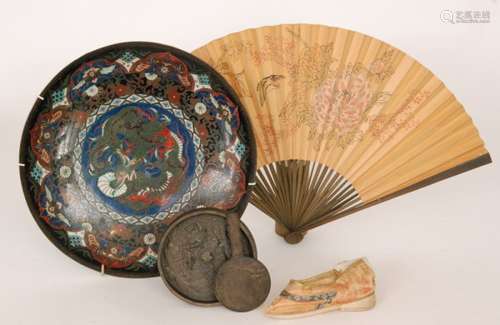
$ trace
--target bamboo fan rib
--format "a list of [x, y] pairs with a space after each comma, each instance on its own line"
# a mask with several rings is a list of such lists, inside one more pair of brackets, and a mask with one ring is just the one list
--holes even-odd
[[[299, 160], [288, 160], [275, 162], [262, 167], [257, 171], [256, 184], [252, 198], [252, 203], [276, 221], [277, 225], [277, 232], [286, 237], [288, 242], [300, 242], [310, 222], [318, 222], [332, 218], [338, 214], [356, 206], [361, 201], [354, 187], [342, 176], [326, 166], [316, 162]], [[294, 229], [293, 234], [287, 229]]]
[[254, 128], [258, 153], [257, 183], [251, 201], [257, 207], [276, 221], [276, 231], [289, 242], [298, 242], [308, 230], [372, 205], [490, 162], [490, 157], [472, 121], [454, 96], [436, 76], [411, 57], [383, 42], [356, 32], [326, 26], [297, 24], [264, 27], [235, 33], [214, 41], [196, 50], [194, 54], [210, 64], [224, 76], [235, 89], [248, 112]]

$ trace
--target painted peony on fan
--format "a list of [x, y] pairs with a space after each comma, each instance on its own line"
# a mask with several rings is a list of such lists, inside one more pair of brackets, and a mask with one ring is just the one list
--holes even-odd
[[218, 39], [196, 50], [194, 54], [209, 63], [228, 80], [236, 90], [248, 111], [255, 130], [258, 150], [257, 182], [251, 201], [257, 207], [276, 221], [276, 231], [290, 243], [299, 242], [308, 230], [375, 204], [471, 169], [492, 162], [472, 121], [456, 98], [435, 75], [411, 57], [383, 42], [357, 32], [324, 26], [299, 24], [273, 26], [247, 30]]

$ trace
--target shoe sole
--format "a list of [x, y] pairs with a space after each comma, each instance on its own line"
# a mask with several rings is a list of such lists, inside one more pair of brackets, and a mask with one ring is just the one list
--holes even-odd
[[273, 318], [284, 319], [291, 319], [298, 318], [320, 314], [325, 313], [332, 311], [337, 311], [356, 312], [370, 310], [375, 306], [376, 302], [375, 294], [371, 295], [357, 301], [351, 303], [339, 305], [334, 305], [327, 307], [304, 313], [296, 314], [288, 314], [280, 315], [267, 314], [265, 315]]

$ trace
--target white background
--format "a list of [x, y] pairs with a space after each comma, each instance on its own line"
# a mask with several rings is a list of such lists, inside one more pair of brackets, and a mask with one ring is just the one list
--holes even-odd
[[[145, 279], [124, 279], [101, 275], [74, 262], [60, 252], [46, 239], [33, 220], [23, 198], [17, 167], [17, 156], [22, 127], [36, 97], [55, 74], [72, 60], [94, 49], [117, 42], [139, 40], [160, 42], [190, 51], [215, 38], [250, 27], [283, 23], [308, 22], [344, 27], [377, 37], [411, 54], [440, 77], [462, 102], [475, 122], [494, 160], [500, 156], [500, 13], [498, 0], [457, 1], [317, 1], [311, 0], [289, 1], [167, 1], [131, 0], [113, 1], [28, 1], [14, 0], [0, 3], [1, 67], [0, 79], [1, 199], [0, 254], [0, 324], [270, 324], [278, 321], [263, 316], [263, 307], [245, 314], [233, 313], [221, 307], [201, 308], [184, 303], [169, 293], [159, 278]], [[326, 270], [342, 260], [366, 255], [376, 271], [378, 303], [375, 309], [361, 313], [332, 313], [288, 322], [292, 324], [426, 324], [500, 324], [500, 235], [499, 200], [500, 167], [494, 163], [387, 202], [312, 231], [300, 245], [290, 247], [274, 234], [271, 220], [250, 205], [243, 218], [255, 235], [261, 259], [269, 268], [273, 282], [270, 296], [264, 305], [280, 292], [290, 278], [303, 278]], [[440, 12], [446, 10], [490, 10], [491, 24], [448, 24], [440, 21]]]

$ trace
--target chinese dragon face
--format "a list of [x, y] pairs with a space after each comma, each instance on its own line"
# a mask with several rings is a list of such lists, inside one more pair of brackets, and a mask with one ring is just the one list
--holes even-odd
[[255, 163], [250, 127], [240, 104], [227, 84], [202, 62], [179, 50], [155, 44], [141, 43], [137, 44], [120, 44], [88, 54], [66, 68], [49, 86], [35, 106], [26, 125], [21, 150], [21, 174], [27, 200], [36, 220], [52, 241], [71, 257], [92, 268], [99, 269], [103, 266], [108, 273], [127, 276], [147, 276], [158, 275], [156, 266], [158, 243], [169, 224], [185, 211], [201, 207], [242, 210], [246, 204], [247, 183], [253, 178]]

